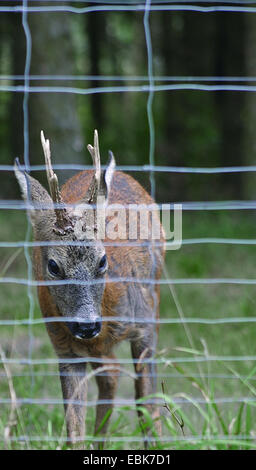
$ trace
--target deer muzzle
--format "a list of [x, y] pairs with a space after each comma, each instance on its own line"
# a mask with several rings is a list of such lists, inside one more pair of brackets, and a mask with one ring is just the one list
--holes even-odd
[[94, 321], [89, 321], [91, 322], [86, 321], [82, 322], [81, 321], [67, 322], [66, 324], [73, 336], [79, 339], [91, 339], [97, 337], [101, 330], [102, 323], [100, 318], [98, 318]]

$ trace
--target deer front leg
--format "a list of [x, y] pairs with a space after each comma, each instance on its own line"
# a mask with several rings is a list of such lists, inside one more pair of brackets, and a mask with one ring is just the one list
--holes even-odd
[[[138, 340], [131, 342], [131, 350], [134, 361], [134, 366], [137, 377], [135, 380], [135, 399], [138, 400], [149, 395], [156, 393], [156, 366], [153, 361], [153, 351], [151, 347], [152, 342], [147, 340], [148, 336], [146, 333], [143, 337]], [[150, 404], [147, 404], [145, 399], [145, 404], [141, 403], [148, 411], [150, 415], [154, 420], [155, 429], [158, 435], [161, 436], [161, 427], [159, 407], [151, 402], [154, 400], [150, 397]], [[145, 428], [145, 420], [142, 412], [138, 408], [138, 415], [142, 430], [145, 437], [144, 444], [146, 449], [148, 446], [147, 434], [151, 437], [151, 431]]]
[[68, 444], [77, 449], [84, 449], [85, 425], [86, 399], [87, 395], [87, 385], [85, 373], [86, 369], [86, 363], [60, 363], [59, 366], [60, 377], [64, 402], [65, 415], [67, 432]]
[[[101, 370], [96, 376], [96, 380], [98, 388], [98, 400], [105, 400], [107, 403], [98, 403], [96, 409], [95, 435], [105, 436], [109, 422], [109, 419], [114, 405], [113, 402], [115, 396], [118, 380], [119, 370], [119, 366], [116, 362], [111, 364], [111, 359], [115, 359], [115, 355], [109, 355], [104, 357], [107, 361], [105, 366], [105, 370]], [[98, 369], [102, 369], [102, 364], [92, 363], [92, 366], [96, 373]], [[103, 442], [99, 442], [99, 448], [103, 448]], [[105, 421], [102, 420], [107, 417]]]

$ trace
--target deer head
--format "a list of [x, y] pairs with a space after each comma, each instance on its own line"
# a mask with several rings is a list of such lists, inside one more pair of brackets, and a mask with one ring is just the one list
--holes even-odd
[[[75, 205], [69, 206], [64, 202], [59, 188], [58, 179], [52, 168], [50, 146], [49, 140], [45, 138], [41, 131], [41, 141], [45, 157], [46, 171], [50, 195], [38, 181], [20, 169], [19, 160], [15, 161], [15, 173], [24, 199], [28, 204], [28, 212], [33, 228], [35, 240], [61, 242], [55, 246], [45, 245], [42, 249], [42, 258], [41, 275], [46, 280], [70, 280], [68, 284], [49, 285], [49, 288], [61, 315], [75, 319], [71, 322], [67, 322], [67, 326], [73, 335], [80, 339], [93, 337], [100, 332], [100, 309], [104, 288], [104, 282], [94, 285], [94, 279], [104, 278], [107, 271], [107, 260], [105, 251], [102, 241], [97, 236], [98, 229], [94, 215], [99, 198], [107, 203], [115, 167], [115, 161], [112, 152], [110, 152], [110, 159], [105, 171], [101, 170], [98, 134], [95, 129], [94, 138], [94, 146], [88, 145], [88, 149], [92, 157], [95, 168], [91, 182], [83, 198]], [[39, 268], [35, 266], [37, 274]]]

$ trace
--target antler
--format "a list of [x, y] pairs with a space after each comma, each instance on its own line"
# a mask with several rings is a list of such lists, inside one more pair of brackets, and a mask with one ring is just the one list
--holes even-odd
[[94, 176], [92, 182], [88, 191], [87, 202], [90, 203], [96, 203], [98, 193], [99, 193], [101, 177], [101, 168], [100, 157], [99, 146], [98, 133], [96, 129], [94, 132], [94, 146], [93, 146], [89, 144], [87, 148], [91, 155], [93, 160], [93, 163], [95, 167], [95, 171]]
[[54, 208], [55, 213], [56, 217], [56, 222], [54, 231], [59, 235], [64, 235], [69, 232], [73, 230], [73, 225], [71, 220], [64, 205], [59, 188], [58, 179], [57, 175], [54, 172], [52, 167], [51, 160], [50, 144], [49, 139], [45, 140], [43, 131], [41, 131], [41, 141], [44, 153], [45, 159], [46, 171], [49, 188], [52, 199], [54, 203], [58, 205], [63, 205], [63, 208], [57, 207]]

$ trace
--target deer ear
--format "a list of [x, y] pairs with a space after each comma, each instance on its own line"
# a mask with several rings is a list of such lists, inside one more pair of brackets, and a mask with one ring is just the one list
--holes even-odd
[[53, 202], [47, 191], [43, 187], [38, 181], [29, 175], [24, 171], [20, 167], [19, 160], [15, 159], [14, 168], [15, 175], [19, 184], [24, 201], [29, 203], [28, 206], [28, 214], [34, 229], [38, 232], [44, 226], [49, 224], [55, 220], [53, 206]]
[[114, 175], [116, 164], [114, 156], [112, 152], [113, 151], [109, 151], [109, 158], [106, 169], [104, 171], [102, 176], [101, 187], [101, 194], [104, 195], [106, 201], [107, 203], [109, 195], [111, 188], [112, 180]]

